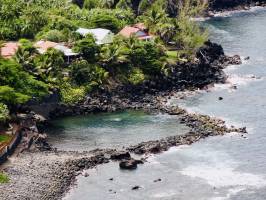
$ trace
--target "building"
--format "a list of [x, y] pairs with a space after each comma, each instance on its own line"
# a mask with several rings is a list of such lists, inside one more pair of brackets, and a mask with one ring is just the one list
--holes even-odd
[[16, 53], [19, 47], [19, 43], [17, 42], [7, 42], [3, 44], [3, 47], [1, 47], [1, 51], [0, 52], [2, 57], [6, 58], [8, 59], [13, 57]]
[[80, 34], [84, 37], [89, 34], [91, 34], [95, 37], [96, 43], [96, 44], [100, 45], [104, 44], [108, 44], [112, 43], [114, 35], [115, 34], [111, 32], [113, 31], [107, 30], [109, 29], [97, 28], [93, 29], [79, 28], [76, 32]]
[[153, 36], [148, 33], [147, 29], [143, 23], [139, 23], [137, 24], [136, 24], [132, 26], [127, 26], [122, 29], [118, 34], [128, 38], [132, 36], [136, 36], [138, 39], [143, 40], [149, 40], [153, 39]]
[[39, 41], [34, 45], [37, 49], [40, 52], [38, 53], [44, 54], [49, 48], [53, 48], [58, 50], [62, 52], [66, 58], [67, 59], [67, 63], [70, 63], [71, 58], [75, 57], [79, 54], [72, 51], [72, 49], [71, 49], [65, 45], [60, 43], [55, 43], [55, 42], [40, 40], [42, 41]]

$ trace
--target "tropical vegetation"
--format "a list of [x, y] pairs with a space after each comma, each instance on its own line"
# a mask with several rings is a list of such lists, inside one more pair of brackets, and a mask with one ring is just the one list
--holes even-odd
[[[9, 115], [8, 110], [33, 99], [37, 101], [52, 92], [58, 91], [61, 96], [62, 102], [69, 104], [74, 104], [83, 100], [87, 94], [96, 90], [106, 88], [113, 88], [111, 83], [115, 82], [124, 85], [141, 85], [144, 81], [160, 76], [167, 76], [169, 62], [193, 61], [197, 50], [207, 39], [207, 33], [200, 28], [191, 18], [201, 13], [206, 5], [199, 0], [184, 0], [178, 7], [178, 16], [170, 16], [167, 10], [167, 1], [157, 0], [153, 1], [141, 0], [138, 4], [130, 0], [97, 0], [41, 0], [37, 1], [25, 0], [0, 0], [0, 41], [19, 41], [20, 45], [16, 55], [11, 59], [0, 58], [0, 121], [5, 121]], [[89, 28], [106, 28], [117, 34], [124, 26], [133, 24], [143, 22], [147, 28], [150, 34], [154, 35], [154, 40], [148, 41], [143, 41], [134, 36], [127, 38], [116, 36], [111, 44], [98, 45], [94, 36], [90, 35], [83, 37], [75, 31], [78, 27]], [[62, 53], [55, 49], [50, 49], [41, 55], [34, 46], [34, 42], [41, 39], [56, 42], [64, 42], [80, 55], [67, 64]], [[168, 51], [169, 46], [176, 50]]]

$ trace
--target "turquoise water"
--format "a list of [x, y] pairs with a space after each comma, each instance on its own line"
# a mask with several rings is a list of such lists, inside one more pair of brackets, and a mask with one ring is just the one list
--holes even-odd
[[[243, 57], [250, 56], [250, 60], [246, 61], [243, 65], [230, 67], [225, 71], [229, 76], [228, 83], [224, 85], [218, 85], [208, 92], [200, 92], [183, 100], [172, 99], [170, 103], [182, 105], [192, 112], [198, 112], [223, 118], [230, 124], [242, 126], [247, 126], [249, 133], [245, 138], [238, 134], [208, 138], [192, 145], [179, 148], [173, 148], [168, 152], [151, 157], [148, 163], [139, 167], [136, 171], [130, 172], [120, 171], [117, 163], [110, 163], [88, 171], [89, 177], [80, 176], [76, 185], [64, 199], [97, 200], [107, 199], [116, 200], [149, 200], [153, 199], [166, 200], [266, 200], [266, 194], [266, 122], [266, 21], [266, 9], [242, 13], [227, 17], [216, 18], [203, 23], [210, 28], [212, 40], [222, 44], [227, 54], [239, 54]], [[130, 189], [139, 184], [142, 188], [136, 191]], [[231, 89], [231, 85], [237, 85], [237, 90]], [[161, 182], [152, 182], [161, 177]], [[224, 97], [222, 101], [217, 100], [220, 96]], [[114, 181], [109, 181], [109, 178], [114, 178]], [[252, 78], [254, 74], [258, 78]]]
[[164, 114], [150, 114], [140, 111], [125, 111], [123, 112], [109, 113], [95, 114], [87, 116], [73, 117], [69, 117], [53, 121], [52, 125], [48, 131], [49, 137], [49, 141], [52, 145], [61, 150], [77, 150], [75, 151], [91, 150], [97, 148], [120, 148], [127, 147], [132, 144], [136, 144], [142, 142], [142, 141], [155, 140], [172, 135], [182, 134], [188, 131], [188, 128], [178, 123], [177, 117]]

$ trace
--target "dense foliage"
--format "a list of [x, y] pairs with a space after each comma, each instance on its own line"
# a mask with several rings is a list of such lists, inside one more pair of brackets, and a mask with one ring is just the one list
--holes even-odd
[[[39, 99], [48, 94], [49, 90], [55, 88], [60, 92], [63, 103], [72, 104], [82, 101], [88, 92], [102, 88], [111, 88], [110, 83], [141, 85], [144, 81], [160, 76], [167, 76], [168, 67], [169, 63], [184, 61], [193, 61], [196, 50], [207, 40], [207, 34], [201, 30], [195, 22], [190, 19], [205, 9], [200, 0], [187, 0], [180, 4], [177, 17], [169, 17], [167, 10], [167, 2], [160, 0], [151, 1], [141, 0], [138, 4], [129, 0], [75, 0], [71, 1], [65, 0], [41, 0], [37, 1], [23, 0], [0, 0], [0, 40], [6, 41], [13, 40], [20, 40], [20, 46], [15, 56], [9, 60], [0, 58], [0, 120], [7, 117], [6, 107], [3, 103], [9, 106], [24, 103], [33, 98]], [[87, 28], [106, 28], [117, 34], [124, 26], [143, 22], [154, 39], [150, 41], [142, 41], [133, 36], [127, 39], [117, 35], [110, 44], [97, 45], [95, 38], [91, 35], [83, 37], [75, 31], [80, 27]], [[56, 42], [63, 42], [80, 55], [67, 64], [63, 53], [55, 49], [48, 49], [43, 55], [34, 47], [34, 42], [41, 39]], [[175, 49], [169, 57], [168, 48]]]

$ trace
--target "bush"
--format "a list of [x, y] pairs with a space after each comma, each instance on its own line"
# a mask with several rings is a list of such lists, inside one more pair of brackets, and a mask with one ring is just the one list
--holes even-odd
[[48, 86], [44, 83], [40, 81], [35, 80], [35, 78], [31, 75], [25, 71], [23, 69], [19, 64], [14, 61], [10, 60], [0, 60], [0, 99], [3, 103], [10, 104], [23, 103], [27, 101], [28, 99], [32, 97], [39, 98], [43, 97], [44, 95], [48, 93]]
[[1, 172], [0, 173], [0, 184], [7, 183], [9, 182], [9, 179], [7, 175]]
[[0, 86], [0, 101], [5, 102], [7, 104], [13, 104], [11, 105], [21, 104], [27, 102], [31, 97], [31, 96], [23, 94], [23, 93], [16, 92], [14, 88], [7, 86]]
[[97, 8], [99, 5], [99, 1], [97, 0], [85, 0], [83, 6], [83, 8], [89, 9], [90, 10], [94, 8]]
[[9, 112], [8, 108], [5, 104], [1, 103], [0, 104], [0, 123], [3, 122], [5, 122], [9, 117]]
[[80, 102], [85, 98], [86, 92], [85, 88], [83, 87], [74, 87], [69, 83], [63, 83], [60, 87], [60, 92], [62, 100], [65, 104], [72, 105], [73, 105]]
[[82, 61], [77, 61], [71, 64], [73, 65], [69, 66], [71, 67], [71, 71], [70, 76], [73, 82], [78, 85], [80, 86], [82, 85], [87, 86], [85, 85], [91, 86], [93, 85], [94, 86], [102, 84], [107, 78], [108, 76], [108, 72], [107, 72], [101, 67], [96, 64], [91, 64], [84, 60], [80, 60]]
[[131, 84], [136, 85], [143, 83], [144, 79], [145, 81], [145, 76], [142, 70], [138, 68], [134, 68], [131, 73], [129, 77], [129, 79], [128, 79]]
[[42, 36], [41, 35], [41, 39], [42, 39], [54, 42], [60, 42], [67, 41], [67, 38], [61, 31], [57, 30], [51, 30], [47, 32]]
[[94, 62], [96, 59], [100, 51], [100, 47], [97, 45], [95, 40], [93, 36], [91, 35], [87, 35], [86, 38], [83, 39], [76, 42], [76, 44], [74, 46], [74, 51], [78, 52], [79, 53], [89, 62]]

